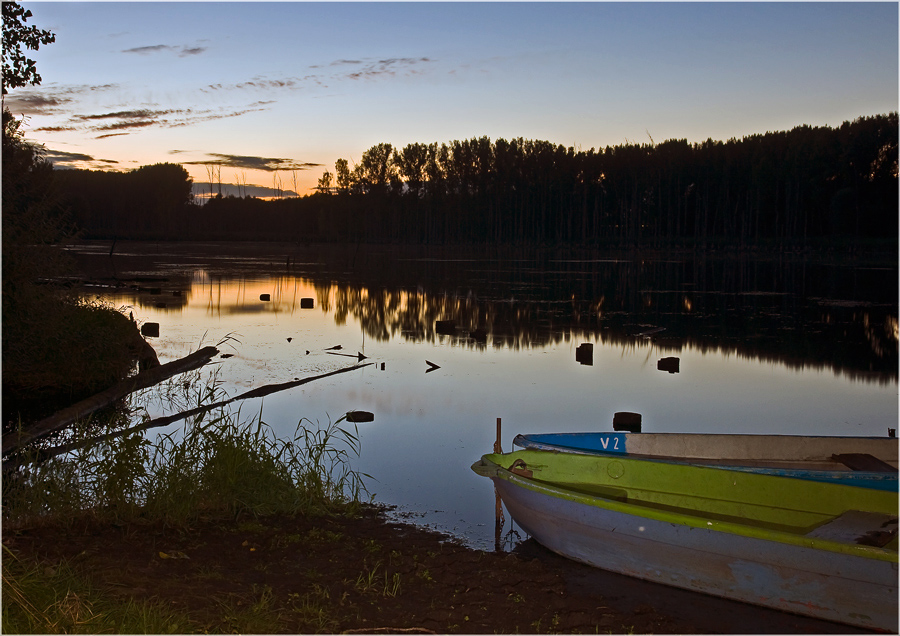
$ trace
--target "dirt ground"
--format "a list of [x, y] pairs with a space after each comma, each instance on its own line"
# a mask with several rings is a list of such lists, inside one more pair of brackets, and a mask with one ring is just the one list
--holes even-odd
[[389, 520], [381, 509], [367, 507], [357, 518], [266, 518], [229, 524], [202, 522], [183, 532], [135, 523], [121, 526], [78, 524], [67, 530], [48, 528], [14, 531], [4, 529], [3, 542], [16, 553], [38, 557], [50, 567], [64, 559], [84, 573], [106, 594], [137, 599], [160, 599], [190, 616], [199, 632], [253, 631], [233, 618], [236, 610], [254, 608], [276, 618], [279, 633], [754, 633], [862, 633], [851, 628], [650, 584], [578, 564], [553, 554], [529, 539], [510, 553], [473, 550], [431, 530]]

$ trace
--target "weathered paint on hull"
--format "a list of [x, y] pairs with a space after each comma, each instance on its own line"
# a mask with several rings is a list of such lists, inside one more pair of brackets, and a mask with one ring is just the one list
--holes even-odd
[[512, 443], [522, 448], [575, 453], [625, 455], [645, 459], [713, 466], [724, 469], [737, 470], [891, 491], [898, 491], [898, 473], [850, 470], [831, 458], [834, 453], [854, 453], [870, 455], [896, 468], [898, 464], [898, 440], [893, 438], [769, 435], [654, 433], [547, 433], [516, 436]]
[[897, 632], [897, 562], [866, 560], [847, 555], [781, 544], [629, 515], [599, 507], [588, 506], [524, 488], [513, 479], [492, 478], [511, 517], [530, 535], [543, 545], [563, 556], [594, 566], [643, 579], [722, 597], [832, 621], [874, 629]]

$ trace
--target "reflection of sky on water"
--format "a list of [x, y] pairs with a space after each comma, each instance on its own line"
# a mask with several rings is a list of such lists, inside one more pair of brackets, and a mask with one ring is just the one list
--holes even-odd
[[[245, 280], [238, 284], [210, 280], [197, 275], [186, 306], [174, 311], [149, 307], [136, 308], [136, 319], [161, 323], [161, 337], [151, 341], [164, 363], [230, 335], [237, 340], [220, 348], [234, 356], [220, 361], [219, 376], [232, 395], [266, 384], [283, 382], [353, 365], [356, 359], [324, 351], [338, 344], [345, 355], [363, 352], [374, 365], [242, 404], [241, 413], [248, 418], [262, 410], [264, 421], [288, 435], [302, 418], [325, 425], [353, 409], [374, 411], [376, 422], [359, 425], [363, 453], [353, 467], [375, 477], [369, 486], [377, 501], [395, 504], [420, 522], [466, 536], [474, 544], [489, 548], [493, 539], [493, 492], [468, 466], [492, 447], [497, 416], [503, 419], [503, 448], [508, 451], [514, 434], [532, 432], [610, 430], [615, 411], [640, 411], [646, 432], [733, 432], [848, 435], [882, 435], [897, 422], [897, 385], [852, 381], [826, 370], [799, 370], [783, 365], [686, 347], [680, 351], [680, 373], [671, 374], [657, 370], [658, 359], [672, 354], [657, 347], [651, 339], [636, 339], [629, 343], [606, 341], [601, 333], [593, 339], [593, 365], [576, 363], [575, 349], [584, 339], [569, 338], [543, 346], [516, 349], [500, 346], [470, 347], [468, 342], [437, 334], [433, 341], [414, 341], [399, 336], [370, 343], [353, 315], [336, 325], [334, 311], [322, 311], [321, 294], [314, 309], [299, 309], [301, 297], [316, 297], [316, 288], [306, 280], [274, 289], [271, 280]], [[441, 367], [427, 374], [426, 359]], [[263, 293], [272, 294], [270, 303], [258, 300]]]

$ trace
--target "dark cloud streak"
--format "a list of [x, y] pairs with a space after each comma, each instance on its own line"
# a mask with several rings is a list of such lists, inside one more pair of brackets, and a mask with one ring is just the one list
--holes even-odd
[[219, 153], [208, 153], [209, 160], [180, 162], [184, 165], [216, 165], [224, 167], [272, 172], [280, 170], [304, 170], [319, 167], [323, 164], [304, 162], [297, 162], [291, 159], [254, 156], [224, 154]]
[[173, 50], [172, 46], [159, 44], [161, 45], [154, 45], [138, 47], [123, 50], [122, 53], [132, 53], [141, 55], [145, 55], [161, 51]]
[[79, 164], [88, 164], [93, 167], [100, 167], [117, 164], [119, 163], [113, 160], [99, 159], [87, 154], [55, 150], [46, 150], [42, 155], [57, 168], [72, 168]]
[[173, 110], [153, 111], [146, 109], [123, 111], [90, 115], [78, 115], [74, 118], [86, 121], [90, 120], [109, 119], [144, 119], [168, 115], [171, 114], [185, 112], [178, 110]]
[[199, 55], [206, 51], [207, 47], [196, 46], [192, 47], [188, 46], [176, 46], [161, 44], [137, 47], [122, 50], [121, 53], [144, 55], [149, 55], [161, 52], [170, 52], [177, 53], [179, 57], [186, 57], [192, 55]]

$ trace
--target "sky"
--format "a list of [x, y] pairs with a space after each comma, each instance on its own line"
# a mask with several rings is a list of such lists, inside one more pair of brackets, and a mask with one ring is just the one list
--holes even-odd
[[22, 2], [34, 15], [27, 23], [55, 32], [57, 41], [30, 53], [44, 81], [38, 86], [15, 89], [3, 100], [14, 115], [26, 117], [26, 138], [41, 144], [56, 167], [125, 171], [159, 162], [181, 163], [196, 182], [208, 182], [209, 166], [218, 165], [222, 183], [243, 183], [307, 194], [340, 157], [354, 164], [374, 144], [444, 143], [477, 137], [544, 140], [578, 150], [673, 139], [724, 140], [804, 125], [838, 126], [844, 121], [898, 110], [898, 2], [578, 3], [298, 2]]

